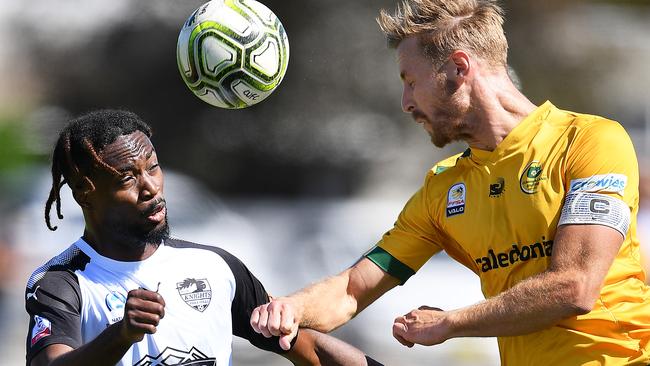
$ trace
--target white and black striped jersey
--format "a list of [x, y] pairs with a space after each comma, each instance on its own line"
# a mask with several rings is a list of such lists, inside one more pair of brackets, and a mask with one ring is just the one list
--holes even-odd
[[146, 260], [134, 262], [116, 261], [100, 255], [83, 239], [79, 239], [66, 250], [35, 271], [27, 282], [26, 297], [26, 309], [31, 319], [27, 339], [27, 366], [38, 352], [52, 344], [65, 344], [75, 348], [93, 340], [110, 325], [122, 319], [127, 294], [131, 289], [143, 288], [159, 292], [166, 302], [165, 315], [155, 333], [132, 345], [118, 365], [180, 365], [211, 366], [231, 364], [232, 334], [243, 337], [259, 348], [278, 353], [283, 353], [276, 337], [268, 338], [254, 332], [249, 323], [251, 312], [257, 306], [268, 302], [268, 296], [263, 286], [238, 258], [220, 248], [196, 244], [174, 239], [167, 240]]

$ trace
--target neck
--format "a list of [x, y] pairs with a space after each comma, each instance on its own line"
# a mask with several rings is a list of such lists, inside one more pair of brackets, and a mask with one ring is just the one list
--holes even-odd
[[469, 146], [478, 149], [491, 151], [527, 116], [537, 108], [533, 103], [516, 88], [505, 71], [499, 72], [475, 79], [475, 84], [472, 89], [472, 107], [475, 111], [474, 132], [465, 139]]
[[116, 236], [99, 233], [88, 228], [87, 227], [82, 238], [98, 253], [103, 256], [118, 261], [131, 262], [144, 260], [150, 257], [157, 249], [159, 244], [150, 244], [148, 243], [143, 245], [135, 240], [131, 240]]

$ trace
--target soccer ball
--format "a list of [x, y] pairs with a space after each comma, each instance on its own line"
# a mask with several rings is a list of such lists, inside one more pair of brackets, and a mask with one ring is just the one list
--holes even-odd
[[194, 11], [182, 27], [177, 44], [177, 62], [183, 80], [193, 93], [206, 102], [214, 106], [231, 109], [245, 108], [260, 102], [269, 96], [281, 82], [287, 69], [289, 56], [289, 45], [287, 36], [281, 23], [274, 13], [264, 5], [254, 0], [213, 0], [204, 4]]

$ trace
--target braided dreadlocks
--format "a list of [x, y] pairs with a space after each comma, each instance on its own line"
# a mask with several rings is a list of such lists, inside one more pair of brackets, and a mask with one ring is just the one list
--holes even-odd
[[82, 182], [86, 182], [93, 191], [94, 186], [90, 177], [95, 169], [100, 169], [115, 175], [120, 175], [117, 171], [102, 160], [98, 155], [105, 146], [115, 141], [119, 136], [128, 135], [136, 131], [140, 131], [150, 138], [152, 134], [151, 128], [134, 113], [122, 110], [98, 110], [83, 115], [73, 120], [61, 131], [53, 152], [51, 172], [52, 172], [52, 187], [45, 206], [45, 221], [48, 228], [53, 231], [58, 228], [51, 225], [50, 212], [53, 203], [56, 203], [57, 217], [62, 220], [60, 189], [66, 183], [74, 190]]

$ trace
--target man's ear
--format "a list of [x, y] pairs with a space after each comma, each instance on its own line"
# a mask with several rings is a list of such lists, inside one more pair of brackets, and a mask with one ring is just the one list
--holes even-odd
[[471, 70], [471, 60], [469, 55], [465, 52], [460, 50], [456, 50], [451, 54], [449, 59], [450, 63], [448, 70], [452, 75], [447, 74], [449, 78], [459, 79], [458, 82], [463, 81], [467, 77]]
[[89, 198], [90, 193], [94, 190], [94, 186], [91, 180], [88, 177], [84, 176], [74, 180], [71, 186], [72, 193], [75, 200], [82, 208], [87, 209], [91, 209], [92, 207]]

